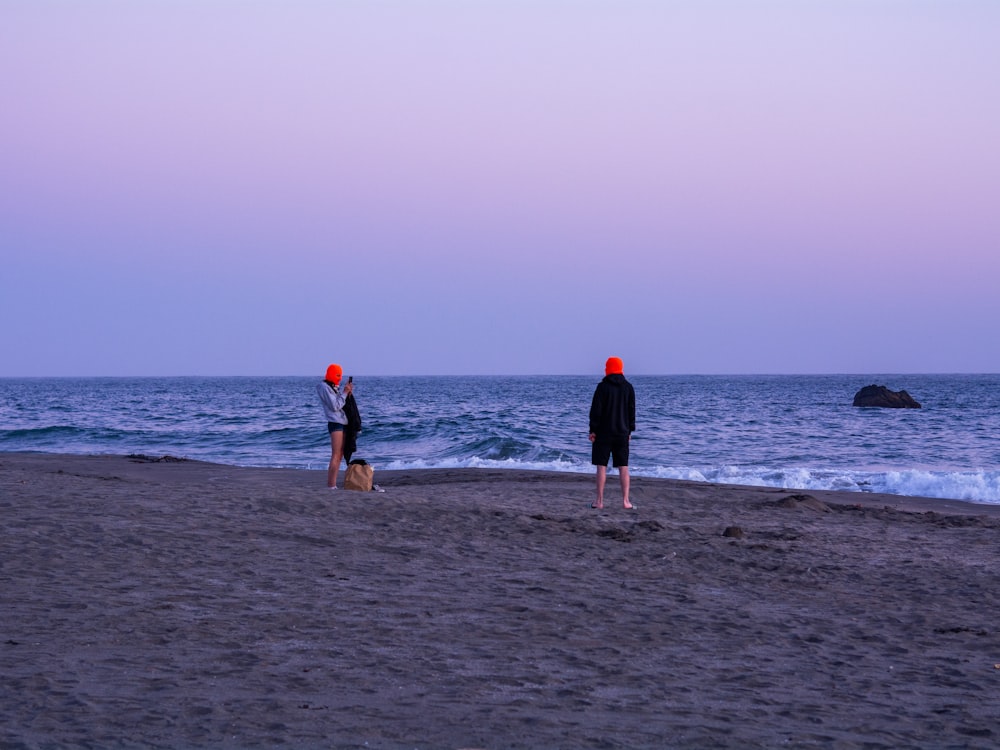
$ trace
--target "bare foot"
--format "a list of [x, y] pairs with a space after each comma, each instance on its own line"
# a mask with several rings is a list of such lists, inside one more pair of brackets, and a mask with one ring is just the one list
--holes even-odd
[[624, 508], [627, 509], [633, 509], [634, 506], [631, 503], [628, 499], [624, 499]]
[[603, 509], [603, 503], [599, 501], [600, 502], [594, 503], [590, 506], [594, 509]]

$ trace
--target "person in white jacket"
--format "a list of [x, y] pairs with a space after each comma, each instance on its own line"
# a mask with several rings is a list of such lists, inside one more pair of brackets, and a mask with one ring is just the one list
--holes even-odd
[[348, 395], [352, 394], [353, 384], [348, 382], [342, 391], [339, 386], [344, 371], [339, 364], [330, 364], [327, 369], [324, 381], [317, 385], [317, 391], [323, 408], [331, 443], [331, 458], [328, 469], [327, 485], [330, 490], [337, 490], [337, 479], [344, 449], [344, 429], [348, 422], [343, 408]]

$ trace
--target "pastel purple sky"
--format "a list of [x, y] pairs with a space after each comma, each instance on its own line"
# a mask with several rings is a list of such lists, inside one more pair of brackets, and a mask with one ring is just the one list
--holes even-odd
[[626, 374], [1000, 372], [1000, 3], [990, 0], [785, 0], [535, 0], [125, 1], [10, 0], [0, 6], [0, 375], [320, 374], [331, 360], [358, 374], [591, 374], [612, 354], [625, 358]]

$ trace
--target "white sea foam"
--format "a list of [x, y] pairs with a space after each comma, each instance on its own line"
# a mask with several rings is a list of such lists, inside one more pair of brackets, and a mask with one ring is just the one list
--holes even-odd
[[804, 468], [766, 469], [755, 467], [722, 466], [710, 469], [698, 469], [683, 467], [657, 467], [651, 470], [634, 469], [634, 475], [749, 486], [774, 487], [789, 489], [851, 491], [955, 499], [991, 504], [1000, 504], [1000, 471], [941, 472], [913, 470], [877, 472], [866, 472], [839, 470], [824, 470]]
[[488, 459], [476, 457], [454, 458], [431, 461], [420, 459], [391, 461], [377, 467], [387, 470], [444, 469], [468, 468], [509, 469], [563, 472], [578, 472], [587, 471], [589, 467], [579, 462], [566, 460], [550, 461], [525, 461], [511, 458], [503, 459]]
[[[825, 490], [892, 494], [923, 497], [957, 499], [988, 504], [1000, 504], [1000, 471], [945, 472], [909, 471], [865, 472], [807, 468], [803, 467], [779, 469], [727, 465], [712, 468], [676, 467], [632, 467], [632, 476], [676, 479], [689, 481], [759, 487], [774, 487], [792, 490]], [[377, 467], [388, 470], [478, 468], [531, 470], [582, 473], [593, 472], [593, 467], [585, 463], [570, 460], [532, 462], [513, 459], [484, 459], [472, 457], [430, 461], [421, 460], [393, 461]]]
[[881, 476], [881, 491], [895, 494], [958, 499], [995, 504], [1000, 502], [1000, 471], [957, 472], [945, 473], [911, 470], [887, 472]]

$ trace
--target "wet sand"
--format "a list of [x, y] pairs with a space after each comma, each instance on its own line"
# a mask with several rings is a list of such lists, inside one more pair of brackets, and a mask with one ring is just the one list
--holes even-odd
[[384, 494], [325, 490], [325, 472], [236, 468], [189, 461], [139, 461], [127, 458], [0, 453], [0, 747], [574, 748], [997, 747], [1000, 737], [1000, 506], [878, 495], [777, 490], [633, 478], [634, 513], [621, 509], [616, 475], [609, 478], [605, 510], [592, 511], [593, 476], [479, 469], [375, 473]]

